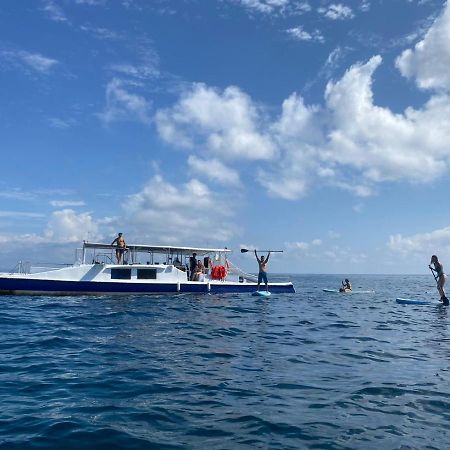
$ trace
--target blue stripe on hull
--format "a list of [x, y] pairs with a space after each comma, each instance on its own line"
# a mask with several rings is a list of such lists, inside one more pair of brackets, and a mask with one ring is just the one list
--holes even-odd
[[[0, 278], [0, 294], [19, 294], [36, 293], [50, 295], [67, 295], [127, 293], [174, 293], [178, 292], [176, 283], [126, 283], [106, 282], [84, 281], [68, 281], [10, 278]], [[216, 284], [210, 284], [210, 291], [208, 291], [208, 285], [204, 283], [193, 284], [180, 283], [180, 292], [185, 293], [250, 293], [256, 290], [256, 284], [241, 284], [227, 285], [226, 283]], [[277, 293], [295, 293], [294, 287], [290, 284], [274, 286], [269, 284], [269, 291]]]

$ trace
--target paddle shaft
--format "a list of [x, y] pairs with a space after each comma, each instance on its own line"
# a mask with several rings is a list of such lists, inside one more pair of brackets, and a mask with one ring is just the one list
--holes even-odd
[[[279, 253], [283, 253], [283, 250], [260, 250], [256, 249], [257, 252], [266, 252], [275, 253], [275, 252]], [[250, 252], [256, 250], [252, 250], [244, 249], [244, 248], [240, 250], [242, 254], [243, 253]]]

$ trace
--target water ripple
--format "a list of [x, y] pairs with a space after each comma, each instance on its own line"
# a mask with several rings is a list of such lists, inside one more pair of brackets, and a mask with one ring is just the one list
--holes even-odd
[[[277, 295], [272, 300], [256, 299], [248, 295], [199, 295], [96, 297], [2, 297], [0, 353], [0, 449], [44, 448], [85, 449], [182, 449], [190, 448], [227, 449], [292, 449], [305, 448], [328, 449], [380, 449], [446, 448], [448, 443], [447, 423], [450, 418], [449, 321], [447, 307], [403, 307], [395, 303], [395, 297], [431, 291], [428, 277], [358, 277], [357, 284], [363, 290], [375, 290], [370, 296], [345, 296], [325, 294], [322, 289], [337, 286], [341, 278], [336, 276], [301, 276], [296, 279], [297, 295]], [[402, 292], [400, 286], [408, 286], [409, 292]]]

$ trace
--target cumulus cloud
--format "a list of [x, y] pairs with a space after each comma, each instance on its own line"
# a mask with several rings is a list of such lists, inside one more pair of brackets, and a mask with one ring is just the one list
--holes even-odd
[[445, 252], [445, 254], [450, 254], [450, 227], [445, 227], [445, 228], [434, 230], [430, 232], [419, 233], [409, 236], [404, 236], [400, 234], [391, 235], [387, 244], [389, 249], [397, 253], [404, 254], [421, 254], [429, 258], [431, 254], [439, 252]]
[[351, 8], [345, 5], [341, 4], [331, 4], [325, 7], [318, 8], [318, 12], [323, 15], [327, 18], [331, 20], [340, 20], [351, 19], [355, 16]]
[[[156, 121], [160, 135], [166, 142], [191, 149], [200, 148], [215, 159], [232, 163], [238, 159], [260, 160], [257, 179], [272, 196], [293, 200], [303, 197], [313, 186], [330, 186], [349, 191], [360, 197], [373, 195], [376, 184], [389, 181], [428, 182], [443, 174], [449, 168], [450, 152], [446, 144], [450, 139], [450, 98], [443, 94], [432, 96], [421, 109], [408, 108], [402, 113], [394, 113], [388, 108], [374, 104], [372, 86], [374, 73], [383, 61], [379, 55], [364, 63], [358, 63], [349, 68], [342, 78], [327, 84], [324, 105], [307, 105], [302, 97], [295, 93], [283, 102], [279, 117], [270, 122], [259, 106], [238, 88], [231, 87], [221, 91], [198, 84], [190, 88], [173, 107], [157, 112]], [[191, 165], [198, 166], [200, 162], [191, 158]]]
[[196, 179], [192, 179], [180, 186], [174, 185], [164, 180], [162, 176], [156, 175], [144, 186], [141, 191], [128, 197], [122, 205], [128, 222], [133, 229], [134, 235], [153, 242], [164, 243], [183, 244], [190, 242], [203, 243], [213, 241], [228, 241], [235, 231], [230, 219], [234, 207], [231, 201], [209, 189], [208, 186]]
[[239, 174], [237, 171], [225, 165], [219, 160], [215, 158], [206, 160], [197, 157], [191, 154], [188, 159], [188, 164], [192, 171], [199, 176], [207, 177], [210, 180], [226, 186], [240, 186], [241, 184]]
[[141, 87], [139, 84], [115, 78], [108, 83], [106, 90], [106, 105], [103, 112], [99, 113], [98, 117], [107, 125], [114, 121], [129, 120], [136, 120], [145, 124], [149, 124], [151, 119], [149, 113], [151, 104], [144, 98], [146, 97], [129, 91], [133, 88]]
[[253, 103], [249, 97], [238, 88], [233, 86], [226, 88], [223, 92], [200, 83], [196, 83], [184, 93], [178, 103], [171, 108], [158, 111], [155, 119], [159, 134], [166, 142], [190, 149], [198, 146], [221, 158], [231, 160], [237, 158], [241, 159], [258, 160], [271, 159], [275, 153], [275, 148], [270, 138], [264, 131], [264, 119], [262, 111]]
[[54, 243], [80, 242], [85, 239], [94, 240], [100, 237], [99, 228], [98, 224], [93, 218], [90, 213], [85, 212], [77, 214], [73, 209], [65, 209], [53, 212], [50, 219], [44, 236], [49, 240]]
[[422, 40], [417, 43], [414, 48], [405, 50], [396, 60], [396, 64], [402, 75], [408, 78], [414, 78], [418, 87], [424, 89], [443, 90], [448, 91], [450, 88], [450, 71], [448, 70], [450, 58], [450, 4], [446, 2], [442, 15], [437, 18]]
[[[191, 150], [190, 166], [204, 168], [193, 152], [198, 151], [207, 160], [220, 161], [233, 170], [237, 161], [257, 161], [256, 180], [265, 187], [269, 195], [295, 201], [305, 195], [313, 188], [328, 187], [342, 189], [362, 198], [375, 194], [379, 183], [396, 182], [427, 183], [443, 175], [450, 168], [450, 150], [447, 145], [450, 140], [450, 97], [443, 91], [436, 92], [419, 108], [408, 107], [402, 112], [394, 112], [387, 107], [375, 105], [372, 86], [376, 70], [382, 63], [381, 56], [375, 56], [364, 62], [359, 62], [350, 67], [340, 79], [327, 82], [323, 104], [307, 104], [300, 94], [293, 93], [283, 102], [278, 116], [268, 118], [268, 112], [237, 87], [229, 87], [222, 91], [202, 84], [194, 84], [186, 90], [172, 107], [158, 111], [155, 120], [161, 138], [171, 144]], [[329, 65], [333, 66], [343, 50], [339, 48], [330, 54]], [[439, 21], [434, 25], [439, 29]]]

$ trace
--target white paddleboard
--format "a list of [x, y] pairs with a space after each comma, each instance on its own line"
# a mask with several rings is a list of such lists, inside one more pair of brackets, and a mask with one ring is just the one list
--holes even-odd
[[268, 297], [272, 294], [271, 293], [267, 291], [256, 291], [252, 293], [252, 296], [255, 296]]

